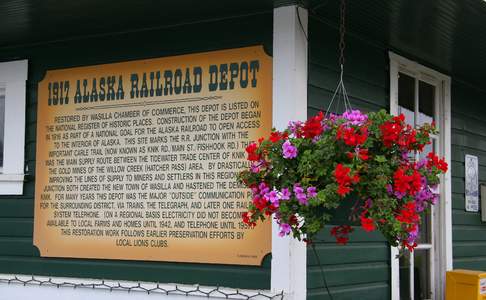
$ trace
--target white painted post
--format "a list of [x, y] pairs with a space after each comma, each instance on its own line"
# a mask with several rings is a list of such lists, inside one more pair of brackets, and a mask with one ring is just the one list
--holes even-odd
[[[305, 120], [307, 116], [307, 69], [308, 65], [307, 36], [308, 13], [306, 9], [293, 5], [274, 8], [273, 55], [273, 123], [274, 127], [281, 130], [287, 126], [289, 120]], [[282, 238], [278, 236], [278, 226], [274, 221], [273, 226], [271, 286], [273, 291], [285, 291], [285, 299], [294, 300], [301, 300], [306, 299], [306, 247], [304, 243], [288, 237]]]

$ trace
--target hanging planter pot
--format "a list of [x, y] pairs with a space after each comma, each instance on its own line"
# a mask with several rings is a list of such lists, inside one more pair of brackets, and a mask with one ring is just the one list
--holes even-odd
[[[284, 132], [275, 131], [269, 136], [249, 145], [246, 149], [251, 167], [239, 174], [239, 180], [252, 190], [253, 197], [247, 212], [243, 214], [243, 221], [250, 226], [257, 226], [259, 220], [274, 218], [280, 226], [280, 236], [290, 235], [300, 240], [311, 241], [330, 219], [333, 212], [342, 205], [351, 202], [353, 208], [348, 212], [349, 220], [359, 220], [362, 228], [368, 232], [379, 230], [392, 246], [402, 245], [412, 251], [416, 244], [421, 222], [420, 213], [438, 202], [438, 186], [441, 174], [447, 172], [447, 164], [433, 153], [422, 154], [417, 162], [413, 158], [430, 143], [429, 135], [436, 133], [433, 124], [426, 124], [416, 130], [405, 123], [403, 115], [393, 116], [383, 111], [364, 114], [357, 110], [351, 110], [339, 115], [325, 116], [321, 113], [305, 122], [291, 122]], [[332, 228], [331, 233], [339, 244], [346, 244], [353, 229], [348, 223]]]

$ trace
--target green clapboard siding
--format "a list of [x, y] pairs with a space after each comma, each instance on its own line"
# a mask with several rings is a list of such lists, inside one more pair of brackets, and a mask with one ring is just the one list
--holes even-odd
[[[322, 277], [318, 261], [321, 262], [327, 284], [333, 300], [354, 299], [390, 299], [390, 249], [388, 244], [379, 233], [366, 233], [356, 226], [354, 231], [350, 236], [350, 242], [344, 246], [335, 244], [335, 238], [328, 234], [333, 225], [328, 225], [314, 242], [318, 257], [314, 253], [312, 248], [308, 246], [307, 255], [307, 291], [309, 300], [331, 299], [328, 295]], [[344, 80], [353, 108], [358, 108], [364, 111], [375, 111], [381, 109], [388, 109], [389, 105], [388, 86], [388, 58], [385, 50], [370, 46], [350, 37], [347, 40], [345, 75]], [[308, 94], [308, 115], [313, 117], [318, 111], [327, 109], [339, 78], [339, 69], [337, 61], [337, 45], [338, 37], [336, 29], [311, 18], [309, 24], [309, 71]], [[347, 208], [341, 208], [335, 215], [331, 223], [338, 224], [344, 221], [343, 216]], [[331, 111], [335, 111], [339, 108], [333, 105]], [[341, 103], [340, 110], [344, 109]]]
[[264, 45], [267, 50], [272, 48], [272, 12], [255, 15], [174, 27], [166, 29], [159, 29], [113, 34], [100, 37], [73, 37], [66, 41], [50, 42], [16, 47], [0, 48], [0, 61], [25, 58], [29, 60], [29, 75], [27, 93], [26, 134], [25, 159], [29, 170], [23, 196], [0, 196], [0, 273], [18, 273], [70, 277], [79, 277], [194, 284], [248, 288], [268, 289], [270, 285], [270, 257], [266, 258], [261, 267], [199, 264], [101, 260], [39, 258], [38, 252], [32, 243], [33, 228], [37, 97], [37, 84], [42, 78], [46, 70], [53, 69], [182, 54], [240, 47], [254, 45]]
[[464, 190], [465, 181], [464, 174], [464, 155], [469, 154], [477, 156], [479, 161], [479, 183], [486, 183], [486, 120], [484, 116], [486, 112], [486, 104], [483, 100], [486, 96], [486, 92], [457, 81], [452, 76], [452, 159], [451, 163], [452, 181], [452, 192], [453, 252], [453, 267], [486, 271], [486, 223], [482, 222], [480, 213], [466, 212]]
[[[452, 76], [451, 155], [452, 194], [453, 252], [453, 268], [464, 268], [486, 271], [486, 223], [481, 221], [480, 213], [465, 212], [464, 185], [464, 154], [478, 155], [479, 161], [479, 181], [486, 184], [486, 111], [486, 90], [480, 90]], [[373, 236], [364, 235], [356, 230], [347, 246], [338, 246], [332, 243], [332, 239], [327, 232], [323, 232], [325, 242], [317, 241], [316, 247], [326, 275], [327, 282], [334, 299], [389, 299], [390, 293], [389, 247], [379, 235]], [[382, 48], [383, 41], [371, 40], [359, 35], [348, 35], [346, 39], [345, 66], [344, 82], [353, 106], [366, 111], [389, 108], [388, 49]], [[338, 31], [335, 27], [311, 17], [309, 24], [309, 53], [308, 116], [314, 115], [320, 110], [326, 109], [338, 81]], [[314, 253], [308, 250], [308, 299], [327, 299], [327, 294]], [[341, 209], [336, 212], [332, 223], [338, 224], [343, 221], [344, 211]], [[331, 110], [336, 111], [338, 107], [334, 106]], [[422, 61], [425, 66], [431, 63]], [[347, 274], [341, 270], [348, 270]]]

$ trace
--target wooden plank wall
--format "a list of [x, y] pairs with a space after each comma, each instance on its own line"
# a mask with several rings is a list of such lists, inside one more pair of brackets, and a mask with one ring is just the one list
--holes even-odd
[[453, 78], [452, 85], [452, 158], [451, 164], [452, 176], [452, 195], [453, 247], [453, 267], [486, 271], [486, 223], [482, 222], [480, 212], [465, 212], [465, 169], [464, 165], [465, 155], [469, 154], [477, 156], [479, 161], [479, 183], [486, 183], [486, 101], [486, 90], [481, 90]]
[[[316, 249], [323, 268], [327, 284], [334, 300], [343, 299], [390, 299], [390, 249], [387, 243], [379, 233], [367, 234], [357, 225], [346, 246], [336, 245], [334, 237], [330, 236], [329, 231], [332, 225], [328, 225], [316, 241]], [[388, 85], [388, 59], [386, 51], [351, 37], [347, 37], [345, 73], [345, 84], [353, 107], [366, 111], [372, 111], [389, 108]], [[320, 110], [326, 110], [339, 79], [337, 48], [339, 38], [335, 29], [312, 18], [309, 23], [309, 56], [308, 115], [313, 116]], [[330, 299], [324, 286], [318, 261], [312, 249], [308, 246], [307, 263], [307, 285], [308, 299]], [[339, 224], [346, 220], [343, 216], [344, 209], [337, 212], [331, 224]], [[333, 112], [338, 107], [333, 106]]]

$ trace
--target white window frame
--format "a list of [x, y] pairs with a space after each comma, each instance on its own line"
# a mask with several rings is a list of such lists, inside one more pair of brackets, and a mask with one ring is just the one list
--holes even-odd
[[24, 159], [25, 129], [26, 85], [28, 64], [27, 60], [0, 62], [0, 82], [5, 85], [6, 90], [5, 95], [5, 114], [3, 168], [0, 169], [0, 195], [20, 195], [23, 193], [24, 171]]
[[[431, 79], [439, 83], [438, 88], [440, 95], [439, 102], [440, 100], [439, 111], [440, 117], [438, 126], [441, 130], [439, 133], [443, 145], [439, 151], [439, 155], [444, 157], [450, 167], [451, 161], [451, 81], [450, 77], [389, 51], [390, 67], [390, 113], [395, 115], [398, 114], [398, 77], [400, 72], [416, 77], [423, 81], [429, 81]], [[435, 299], [443, 299], [445, 296], [445, 275], [447, 271], [452, 269], [452, 213], [451, 170], [441, 177], [441, 195], [439, 209], [434, 212], [434, 217], [438, 218], [441, 225], [435, 229], [435, 238], [434, 245], [436, 254], [434, 258], [435, 270], [431, 270], [435, 275], [435, 288], [434, 295]], [[398, 248], [391, 246], [391, 288], [392, 300], [400, 300], [400, 295], [399, 260], [396, 257], [398, 253]]]

